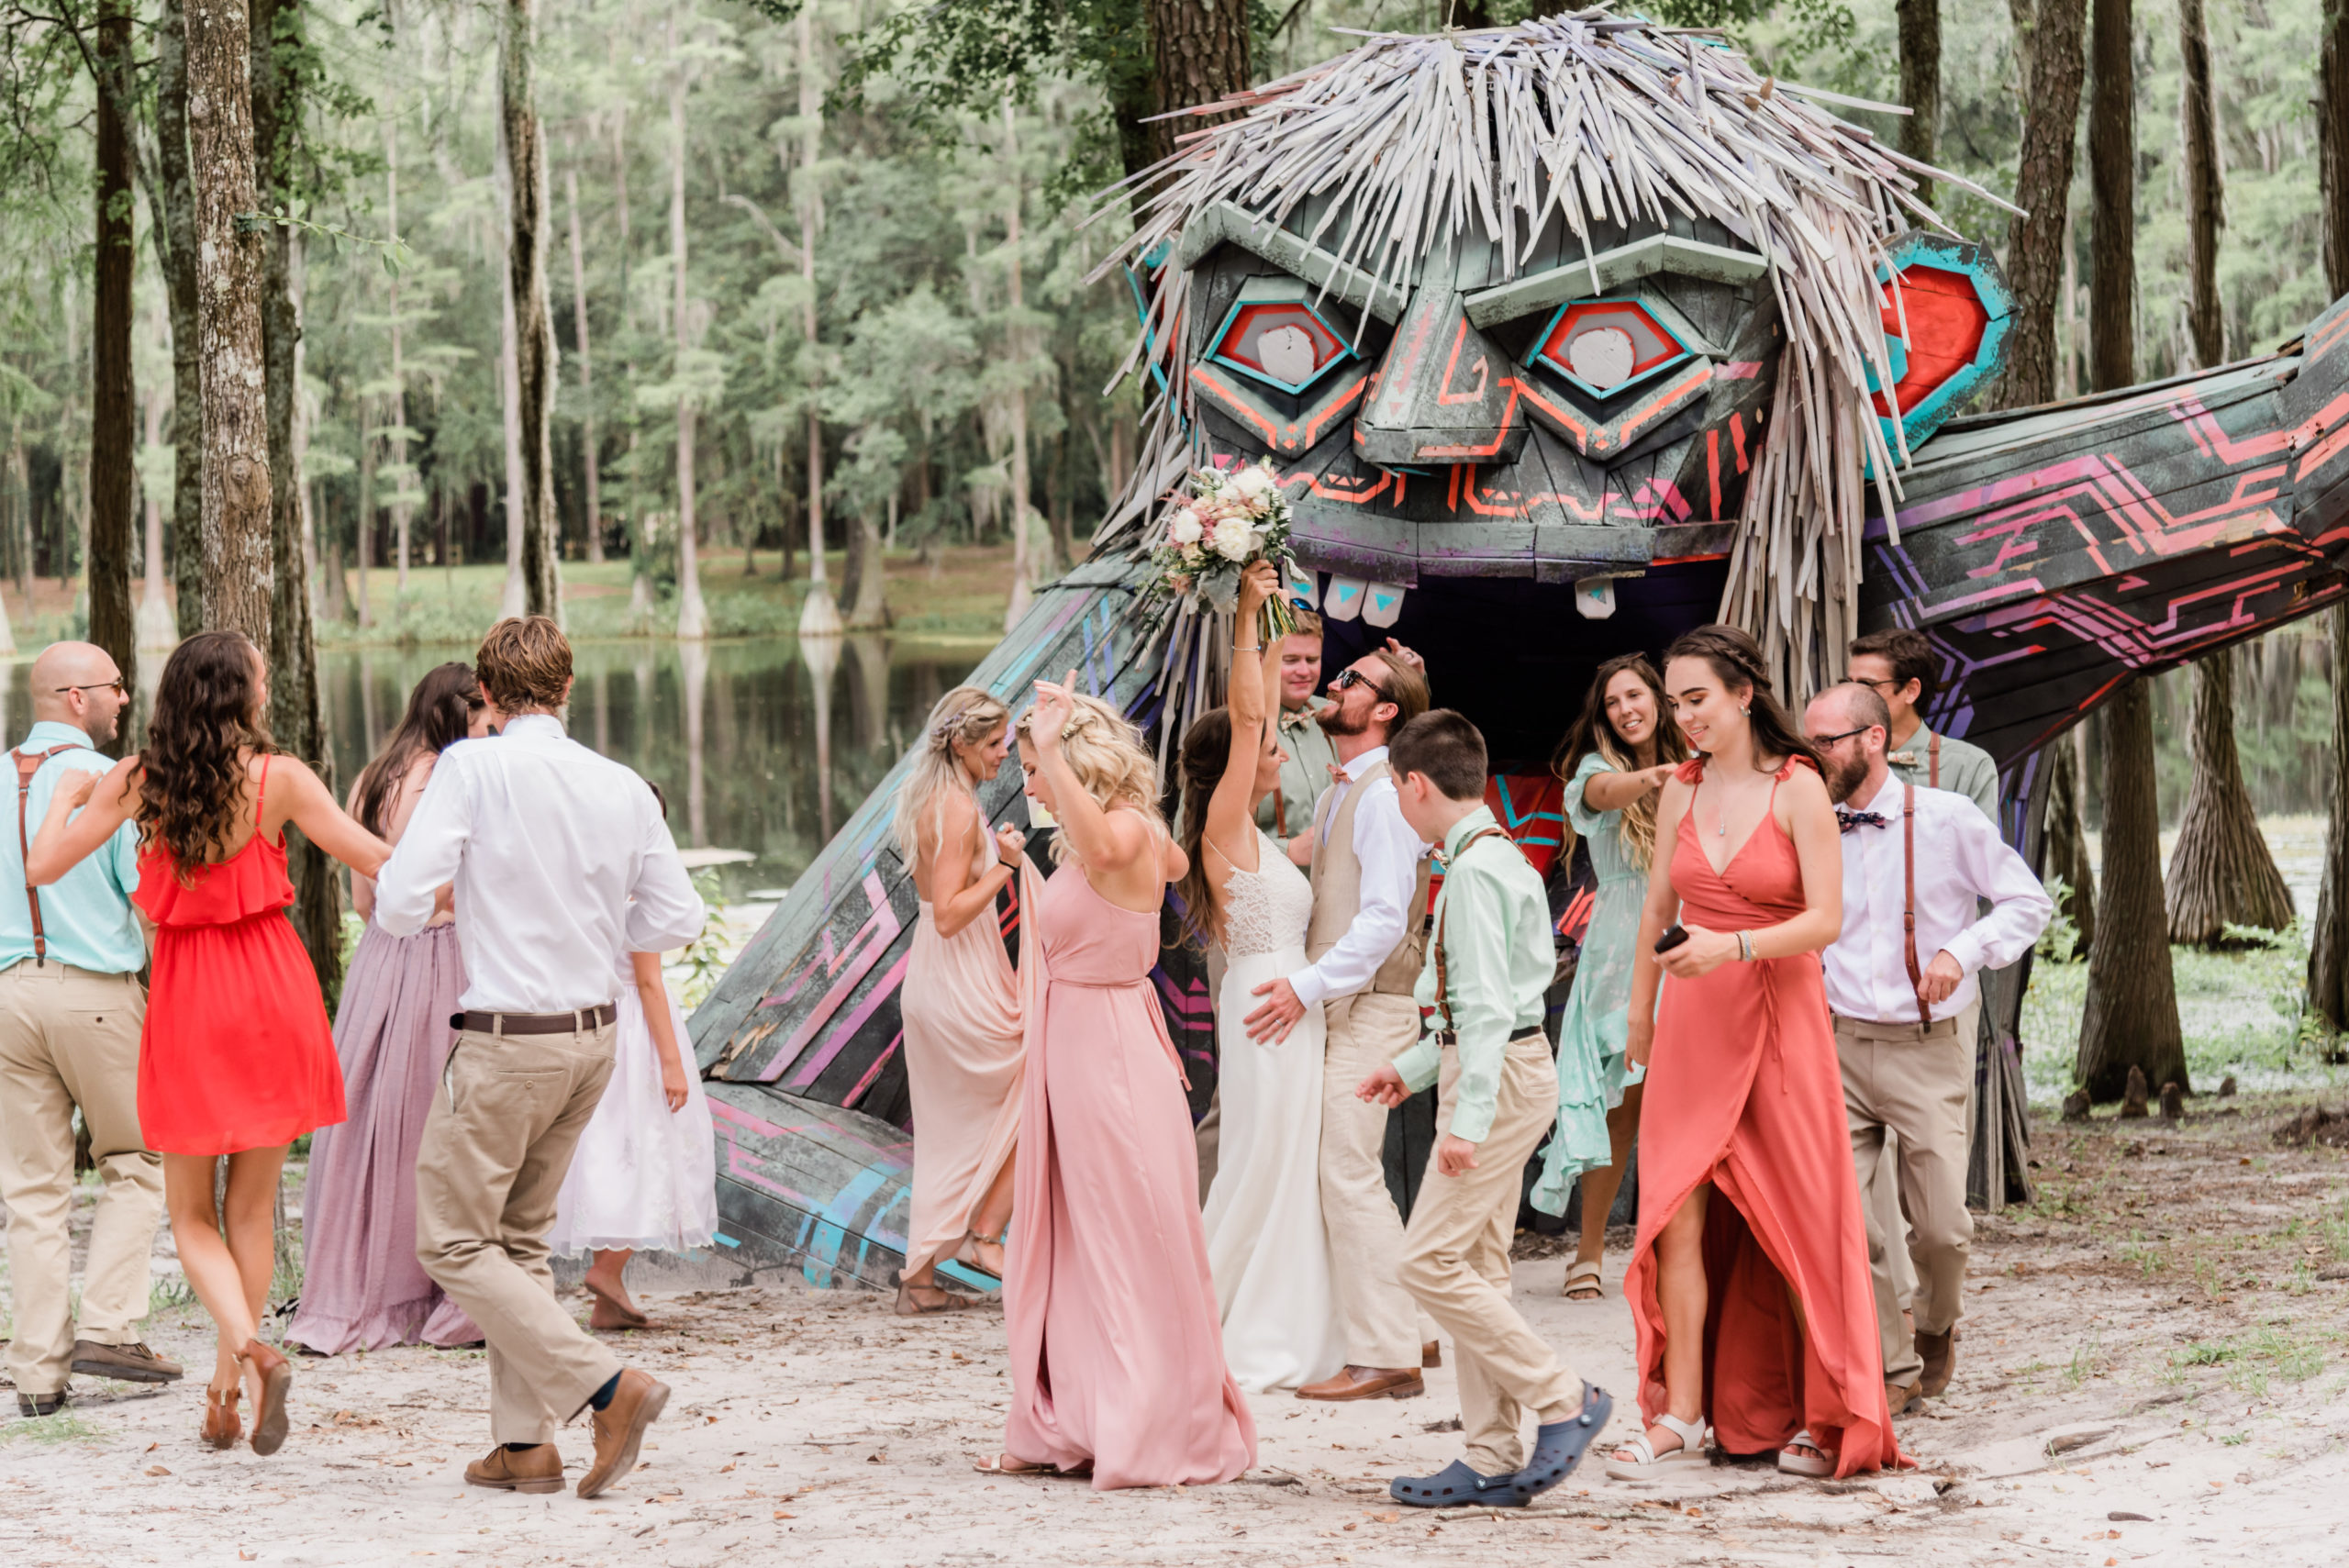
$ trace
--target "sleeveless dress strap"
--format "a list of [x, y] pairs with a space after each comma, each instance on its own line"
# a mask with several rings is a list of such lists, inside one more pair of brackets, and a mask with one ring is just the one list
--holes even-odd
[[256, 791], [255, 825], [258, 833], [262, 820], [270, 756], [263, 754], [262, 766]]
[[1706, 758], [1700, 754], [1681, 764], [1675, 771], [1675, 777], [1680, 782], [1694, 785], [1701, 782], [1705, 770]]

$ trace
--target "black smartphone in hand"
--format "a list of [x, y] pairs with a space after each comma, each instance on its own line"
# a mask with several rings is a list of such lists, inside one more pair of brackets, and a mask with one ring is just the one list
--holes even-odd
[[1682, 925], [1675, 923], [1664, 930], [1654, 943], [1653, 951], [1659, 956], [1673, 950], [1689, 940], [1689, 933]]

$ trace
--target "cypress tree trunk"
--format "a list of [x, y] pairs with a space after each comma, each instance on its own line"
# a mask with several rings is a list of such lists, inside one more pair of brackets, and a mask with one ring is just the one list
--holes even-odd
[[888, 625], [882, 539], [878, 526], [869, 514], [860, 514], [850, 536], [850, 559], [843, 584], [844, 622], [851, 628], [880, 628]]
[[[1249, 0], [1145, 0], [1145, 15], [1151, 37], [1158, 115], [1214, 102], [1251, 85]], [[1180, 137], [1207, 122], [1187, 117], [1149, 124], [1155, 161], [1173, 155]]]
[[531, 0], [505, 0], [499, 42], [500, 108], [510, 176], [511, 201], [507, 259], [516, 320], [515, 383], [520, 428], [521, 572], [526, 612], [561, 619], [560, 538], [552, 471], [551, 410], [556, 366], [548, 295], [544, 230], [549, 198], [543, 133], [536, 110], [534, 77], [535, 35]]
[[2060, 876], [2067, 885], [2061, 911], [2071, 918], [2079, 934], [2079, 955], [2093, 951], [2096, 917], [2096, 879], [2088, 853], [2082, 812], [2082, 793], [2073, 734], [2067, 734], [2050, 744], [2051, 772], [2043, 864], [2048, 877]]
[[[1901, 102], [1913, 111], [1900, 126], [1899, 151], [1922, 162], [1933, 163], [1937, 156], [1937, 130], [1940, 107], [1941, 25], [1938, 0], [1897, 0], [1896, 9], [1898, 41]], [[1917, 199], [1931, 206], [1934, 192], [1932, 181], [1920, 181]]]
[[2104, 710], [2105, 808], [2103, 823], [2104, 878], [2096, 945], [2091, 954], [2075, 1075], [2097, 1104], [2121, 1099], [2131, 1067], [2140, 1067], [2149, 1086], [2173, 1082], [2190, 1089], [2176, 1006], [2160, 874], [2151, 706], [2145, 683], [2133, 679], [2122, 686]]
[[195, 186], [191, 169], [186, 24], [184, 0], [163, 0], [157, 32], [158, 164], [162, 190], [161, 211], [150, 215], [159, 235], [168, 239], [163, 265], [171, 331], [173, 371], [173, 426], [175, 449], [171, 526], [177, 628], [182, 639], [206, 628], [201, 517], [203, 503], [203, 380], [201, 367]]
[[195, 199], [203, 452], [201, 525], [206, 627], [240, 630], [271, 657], [273, 586], [272, 488], [264, 384], [262, 308], [266, 264], [264, 234], [240, 229], [239, 216], [258, 210], [251, 95], [250, 13], [244, 0], [189, 0], [186, 9], [187, 95]]
[[2199, 366], [2205, 369], [2225, 361], [2224, 329], [2216, 276], [2219, 238], [2223, 226], [2221, 153], [2218, 137], [2205, 0], [2178, 0], [2181, 60], [2181, 114], [2188, 205], [2188, 220], [2189, 289], [2188, 320]]
[[2089, 113], [2088, 141], [2094, 217], [2088, 326], [2091, 384], [2097, 392], [2115, 391], [2133, 384], [2134, 227], [2135, 157], [2132, 0], [2093, 0], [2091, 49], [2094, 91]]
[[575, 166], [566, 170], [571, 269], [574, 294], [574, 324], [583, 410], [582, 447], [585, 515], [585, 558], [590, 564], [603, 562], [602, 517], [599, 485], [599, 441], [594, 401], [588, 315], [580, 222], [577, 171]]
[[[2337, 606], [2330, 614], [2332, 751], [2328, 775], [2329, 830], [2308, 975], [2308, 1007], [2335, 1033], [2349, 1030], [2349, 606]], [[2349, 0], [2326, 0], [2321, 21], [2317, 104], [2321, 194], [2322, 252], [2329, 295], [2336, 299], [2349, 291]]]
[[2289, 924], [2293, 912], [2290, 894], [2257, 825], [2256, 814], [2243, 784], [2234, 735], [2233, 653], [2223, 649], [2197, 662], [2192, 737], [2192, 779], [2167, 876], [2170, 941], [2212, 949], [2229, 946], [2223, 929], [2230, 924], [2279, 931]]
[[[696, 407], [681, 388], [676, 412], [676, 479], [679, 492], [677, 552], [679, 607], [676, 635], [680, 640], [694, 641], [707, 638], [707, 612], [698, 580], [696, 498], [695, 464]], [[674, 72], [671, 85], [671, 125], [673, 139], [671, 220], [674, 296], [674, 374], [682, 384], [693, 341], [689, 322], [687, 223], [685, 211], [686, 108], [687, 78], [683, 60], [675, 56], [677, 7], [672, 6], [669, 38]]]
[[2008, 369], [1995, 395], [1998, 407], [2022, 407], [2050, 401], [2056, 395], [2057, 309], [2063, 291], [2068, 209], [2083, 75], [2083, 28], [2087, 0], [2043, 0], [2029, 28], [2018, 30], [2018, 54], [2025, 58], [2030, 86], [2015, 193], [2015, 203], [2025, 211], [2011, 220], [2006, 270], [2015, 300]]
[[[92, 409], [88, 578], [90, 640], [107, 651], [134, 689], [137, 682], [137, 641], [130, 587], [135, 501], [134, 484], [138, 418], [132, 371], [134, 239], [131, 149], [117, 87], [130, 63], [130, 16], [122, 0], [107, 0], [99, 16], [95, 49], [96, 69], [110, 79], [95, 95], [95, 225]], [[107, 747], [117, 755], [128, 739], [126, 728]]]

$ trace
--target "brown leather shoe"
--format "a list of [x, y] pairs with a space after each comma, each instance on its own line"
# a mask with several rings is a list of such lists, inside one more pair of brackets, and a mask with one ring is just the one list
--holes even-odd
[[671, 1393], [668, 1386], [638, 1369], [628, 1369], [619, 1373], [618, 1385], [607, 1408], [593, 1412], [591, 1423], [596, 1446], [596, 1461], [577, 1485], [577, 1495], [584, 1499], [595, 1496], [632, 1470], [647, 1427], [661, 1414]]
[[1424, 1369], [1438, 1369], [1442, 1365], [1441, 1340], [1429, 1340], [1422, 1343], [1420, 1366]]
[[555, 1493], [562, 1490], [562, 1463], [557, 1445], [548, 1441], [519, 1451], [509, 1451], [501, 1445], [493, 1448], [487, 1455], [466, 1465], [465, 1479], [470, 1485], [529, 1494]]
[[207, 1386], [206, 1390], [206, 1407], [201, 1436], [204, 1442], [213, 1449], [225, 1451], [233, 1448], [241, 1437], [241, 1424], [237, 1407], [241, 1390], [233, 1386], [225, 1395]]
[[1379, 1397], [1408, 1398], [1424, 1393], [1424, 1381], [1419, 1368], [1367, 1368], [1349, 1364], [1330, 1379], [1297, 1389], [1297, 1398], [1341, 1402]]
[[1945, 1394], [1953, 1376], [1955, 1363], [1954, 1329], [1936, 1335], [1919, 1330], [1914, 1337], [1914, 1346], [1923, 1363], [1920, 1384], [1922, 1395], [1929, 1397], [1939, 1397]]
[[1922, 1407], [1922, 1399], [1918, 1385], [1912, 1383], [1905, 1384], [1887, 1381], [1885, 1385], [1887, 1405], [1891, 1415], [1898, 1417]]
[[250, 1363], [262, 1385], [256, 1408], [251, 1440], [252, 1451], [262, 1455], [273, 1454], [282, 1447], [288, 1431], [287, 1400], [293, 1381], [293, 1371], [286, 1357], [256, 1339], [248, 1340], [239, 1359]]
[[71, 1371], [75, 1373], [135, 1383], [160, 1384], [178, 1381], [184, 1376], [184, 1367], [158, 1355], [141, 1341], [115, 1346], [84, 1340], [77, 1340], [72, 1347]]

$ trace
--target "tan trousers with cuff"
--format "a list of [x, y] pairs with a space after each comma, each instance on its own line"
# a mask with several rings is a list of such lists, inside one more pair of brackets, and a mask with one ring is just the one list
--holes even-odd
[[[161, 1158], [145, 1147], [137, 1113], [137, 1076], [146, 995], [135, 974], [106, 974], [51, 960], [39, 965], [28, 959], [0, 973], [0, 1198], [8, 1211], [9, 1274], [14, 1296], [14, 1328], [5, 1367], [20, 1394], [49, 1396], [65, 1389], [75, 1339], [108, 1345], [131, 1344], [149, 1308], [150, 1257], [164, 1206]], [[70, 1218], [75, 1184], [73, 1112], [81, 1108], [102, 1184], [85, 1262], [78, 1326], [72, 1304]]]
[[[1958, 1321], [1973, 1226], [1965, 1202], [1969, 1109], [1976, 1055], [1977, 1005], [1923, 1031], [1915, 1024], [1879, 1024], [1838, 1017], [1833, 1019], [1856, 1173], [1868, 1222], [1870, 1260], [1887, 1382], [1911, 1384], [1921, 1374], [1922, 1362], [1901, 1321], [1902, 1302], [1894, 1248], [1904, 1245], [1916, 1279], [1909, 1300], [1918, 1333], [1947, 1333]], [[1907, 1226], [1888, 1232], [1880, 1205], [1865, 1201], [1885, 1159], [1887, 1129], [1895, 1136], [1899, 1207]]]
[[[1524, 1424], [1529, 1411], [1542, 1423], [1564, 1419], [1580, 1408], [1581, 1382], [1512, 1307], [1510, 1250], [1527, 1161], [1556, 1121], [1558, 1077], [1546, 1040], [1537, 1036], [1509, 1043], [1500, 1082], [1495, 1120], [1476, 1152], [1477, 1165], [1454, 1178], [1439, 1173], [1432, 1151], [1407, 1232], [1401, 1274], [1403, 1284], [1453, 1343], [1468, 1465], [1485, 1476], [1516, 1472], [1525, 1464]], [[1439, 1084], [1438, 1139], [1451, 1124], [1459, 1066], [1457, 1051], [1446, 1050]]]
[[1411, 997], [1366, 992], [1325, 1003], [1326, 1041], [1319, 1163], [1321, 1201], [1346, 1358], [1352, 1365], [1389, 1370], [1419, 1367], [1421, 1340], [1418, 1314], [1397, 1273], [1404, 1251], [1405, 1227], [1386, 1184], [1384, 1159], [1388, 1110], [1354, 1095], [1360, 1083], [1415, 1043], [1420, 1031], [1418, 1008]]
[[575, 1146], [610, 1077], [615, 1028], [608, 1026], [573, 1033], [501, 1036], [469, 1029], [459, 1033], [423, 1132], [417, 1165], [417, 1258], [427, 1272], [483, 1329], [488, 1349], [493, 1439], [501, 1443], [544, 1443], [622, 1368], [611, 1351], [586, 1333], [555, 1296], [547, 1237]]

